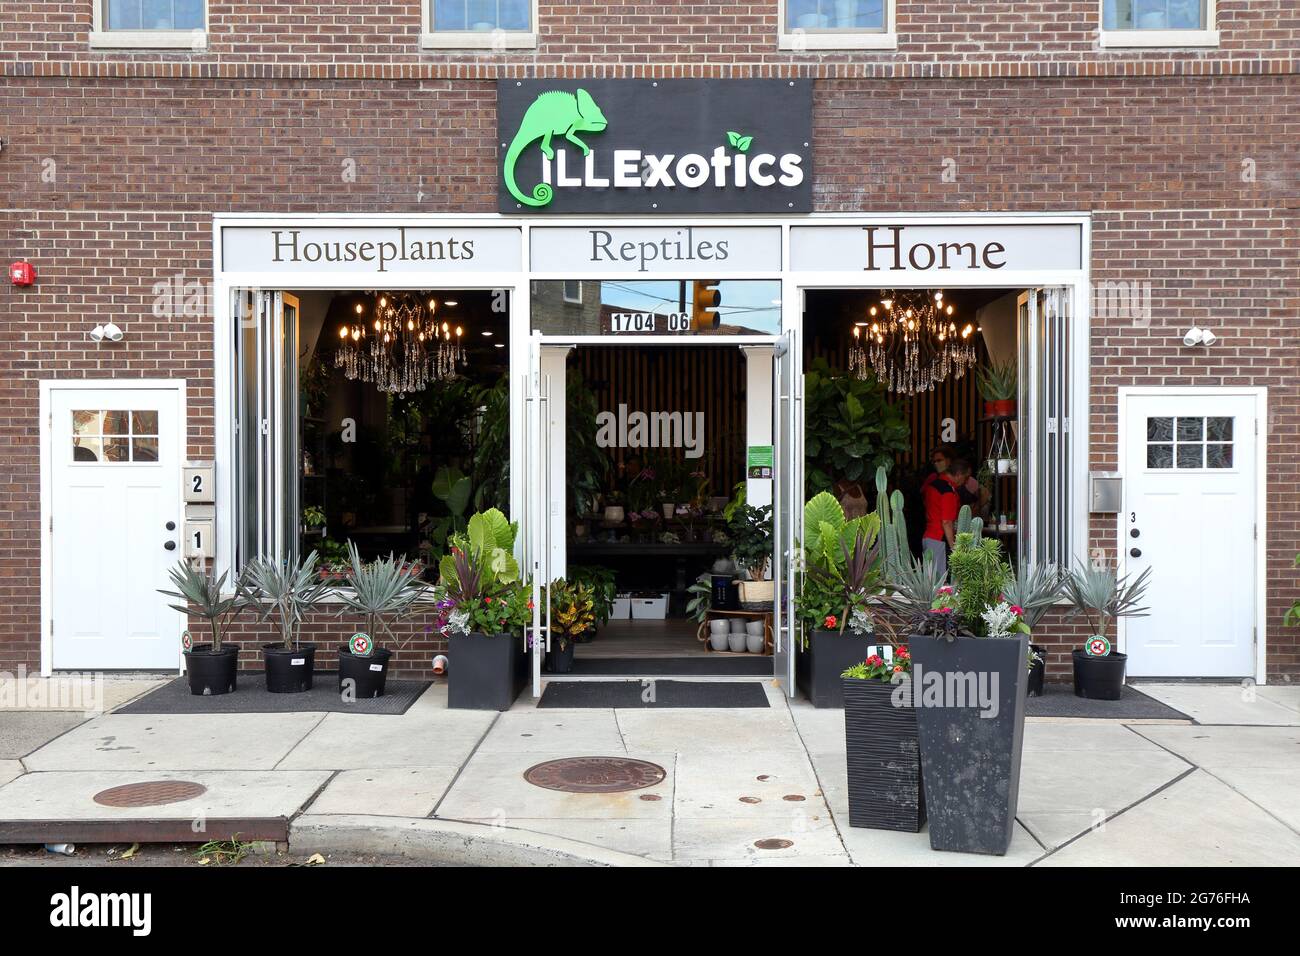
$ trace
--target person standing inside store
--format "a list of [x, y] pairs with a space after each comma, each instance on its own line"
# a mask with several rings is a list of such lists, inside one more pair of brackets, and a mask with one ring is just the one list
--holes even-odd
[[971, 463], [963, 458], [956, 458], [949, 463], [948, 472], [949, 482], [955, 489], [960, 505], [970, 506], [973, 516], [984, 516], [987, 505], [988, 493], [973, 476]]
[[948, 551], [955, 542], [956, 522], [960, 508], [959, 498], [945, 460], [945, 469], [924, 484], [922, 491], [926, 516], [926, 524], [922, 542], [923, 558], [928, 555], [942, 574], [946, 574]]

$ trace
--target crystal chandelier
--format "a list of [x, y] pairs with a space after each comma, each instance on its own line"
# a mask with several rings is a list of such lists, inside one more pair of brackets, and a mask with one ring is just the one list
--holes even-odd
[[885, 290], [878, 305], [870, 306], [866, 320], [855, 322], [849, 358], [849, 371], [862, 379], [873, 373], [890, 391], [909, 396], [931, 390], [950, 375], [959, 380], [976, 362], [974, 325], [969, 323], [959, 326], [951, 304], [945, 304], [943, 291], [909, 290]]
[[438, 323], [435, 317], [437, 303], [412, 292], [375, 292], [369, 302], [356, 303], [354, 318], [339, 329], [340, 345], [335, 357], [335, 367], [342, 369], [347, 379], [373, 383], [381, 392], [400, 393], [423, 391], [430, 382], [449, 378], [468, 362], [462, 342], [464, 328], [445, 321]]

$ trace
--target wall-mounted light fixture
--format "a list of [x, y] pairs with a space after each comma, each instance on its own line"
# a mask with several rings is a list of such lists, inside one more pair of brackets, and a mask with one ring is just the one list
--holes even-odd
[[1212, 345], [1217, 341], [1217, 337], [1212, 331], [1193, 326], [1185, 334], [1183, 338], [1183, 344], [1188, 347], [1203, 346], [1208, 347]]
[[98, 345], [104, 341], [108, 341], [112, 343], [120, 342], [125, 337], [122, 329], [110, 320], [108, 323], [95, 326], [88, 334], [88, 338]]

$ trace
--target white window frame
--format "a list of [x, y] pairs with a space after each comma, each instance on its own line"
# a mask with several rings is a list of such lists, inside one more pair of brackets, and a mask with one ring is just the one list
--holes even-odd
[[210, 0], [204, 0], [204, 27], [200, 29], [162, 30], [112, 30], [107, 28], [107, 15], [106, 8], [109, 0], [92, 0], [93, 15], [89, 43], [90, 48], [110, 50], [150, 49], [189, 50], [193, 52], [206, 52], [208, 44], [208, 36]]
[[[576, 304], [581, 304], [583, 301], [583, 280], [561, 280], [562, 284], [561, 289], [562, 299], [565, 303]], [[566, 287], [571, 283], [576, 284], [576, 296], [573, 297], [569, 296]]]
[[1099, 45], [1103, 49], [1151, 48], [1192, 48], [1219, 47], [1220, 37], [1217, 27], [1217, 0], [1206, 0], [1206, 29], [1194, 30], [1145, 30], [1141, 29], [1107, 30], [1104, 26], [1104, 10], [1105, 0], [1098, 0]]
[[538, 0], [530, 0], [530, 29], [525, 31], [496, 29], [489, 31], [455, 30], [435, 30], [433, 22], [433, 10], [434, 0], [421, 0], [422, 26], [420, 45], [423, 50], [490, 50], [494, 51], [537, 48], [538, 42], [538, 21], [539, 7]]
[[787, 0], [778, 0], [778, 49], [796, 52], [834, 50], [896, 50], [898, 46], [896, 11], [899, 0], [885, 0], [885, 29], [881, 31], [859, 31], [831, 29], [808, 31], [800, 29], [788, 30], [786, 14]]

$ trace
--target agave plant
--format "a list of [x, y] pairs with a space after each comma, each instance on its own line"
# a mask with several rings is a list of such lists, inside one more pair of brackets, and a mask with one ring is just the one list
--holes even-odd
[[1148, 608], [1139, 606], [1145, 595], [1152, 568], [1146, 568], [1133, 580], [1129, 574], [1119, 578], [1114, 567], [1098, 567], [1082, 562], [1064, 578], [1064, 592], [1074, 605], [1075, 612], [1084, 616], [1095, 635], [1106, 638], [1108, 623], [1123, 617], [1145, 617]]
[[1023, 561], [1004, 583], [1002, 593], [1008, 603], [1022, 608], [1022, 619], [1032, 629], [1036, 626], [1048, 610], [1061, 597], [1064, 574], [1059, 566], [1053, 563], [1033, 564]]
[[218, 577], [199, 571], [185, 561], [181, 561], [169, 571], [169, 577], [176, 589], [171, 591], [159, 589], [159, 593], [186, 603], [168, 605], [173, 609], [185, 614], [193, 614], [207, 621], [212, 633], [212, 651], [219, 652], [222, 646], [221, 628], [227, 617], [237, 613], [247, 604], [244, 589], [237, 583], [233, 594], [226, 597], [221, 596], [229, 572], [224, 572]]
[[328, 584], [320, 580], [316, 568], [320, 556], [313, 550], [306, 559], [296, 562], [286, 559], [277, 561], [262, 557], [251, 562], [246, 570], [245, 579], [240, 588], [248, 605], [262, 607], [259, 620], [263, 622], [274, 616], [283, 646], [289, 650], [297, 645], [298, 629], [307, 612], [318, 605], [330, 589]]
[[[427, 591], [426, 586], [413, 574], [409, 563], [392, 555], [367, 563], [363, 562], [355, 545], [349, 542], [350, 567], [347, 579], [348, 589], [339, 591], [338, 596], [343, 605], [339, 612], [340, 616], [350, 612], [363, 616], [366, 622], [366, 633], [373, 638], [379, 630], [393, 637], [388, 620], [396, 620], [411, 612]], [[370, 649], [375, 646], [372, 639]]]
[[1017, 392], [1018, 363], [1014, 357], [1001, 362], [994, 361], [976, 370], [977, 386], [983, 399], [988, 402], [1015, 399]]
[[931, 555], [925, 554], [921, 560], [911, 557], [888, 568], [886, 583], [889, 592], [884, 602], [901, 624], [911, 627], [922, 615], [928, 614], [946, 583], [946, 572], [936, 565]]

